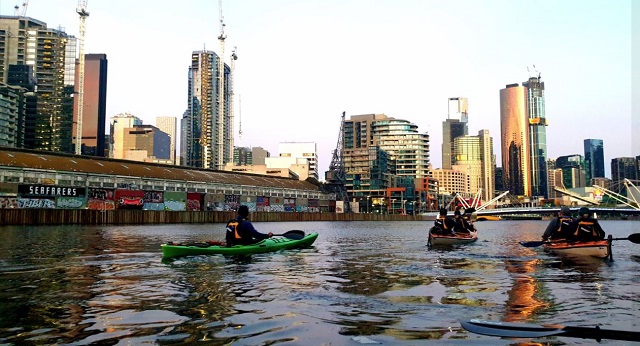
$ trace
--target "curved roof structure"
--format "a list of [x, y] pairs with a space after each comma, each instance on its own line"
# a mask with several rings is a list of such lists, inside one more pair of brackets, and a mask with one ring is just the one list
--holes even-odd
[[160, 164], [97, 157], [47, 152], [6, 147], [0, 147], [0, 169], [7, 167], [23, 169], [53, 170], [62, 172], [85, 173], [103, 175], [112, 175], [128, 177], [209, 183], [216, 183], [236, 185], [319, 191], [319, 187], [309, 182], [290, 178], [268, 176], [248, 173], [230, 172]]

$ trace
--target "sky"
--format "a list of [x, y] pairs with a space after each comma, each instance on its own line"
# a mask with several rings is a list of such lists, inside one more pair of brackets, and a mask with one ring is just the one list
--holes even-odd
[[[538, 72], [545, 84], [548, 158], [583, 153], [583, 139], [592, 138], [604, 140], [605, 168], [609, 175], [611, 158], [640, 155], [640, 108], [631, 101], [637, 98], [638, 63], [632, 64], [632, 51], [639, 53], [638, 44], [632, 45], [632, 28], [639, 29], [636, 19], [640, 6], [629, 0], [519, 0], [222, 0], [222, 10], [227, 37], [224, 57], [227, 64], [234, 46], [239, 59], [235, 62], [235, 146], [262, 147], [277, 157], [279, 142], [316, 142], [320, 177], [324, 178], [338, 141], [341, 116], [378, 113], [417, 124], [419, 132], [430, 134], [430, 159], [434, 168], [441, 168], [442, 123], [447, 117], [447, 98], [466, 97], [469, 103], [469, 134], [476, 135], [481, 128], [490, 130], [498, 163], [501, 167], [499, 90], [508, 84], [521, 83]], [[157, 116], [174, 116], [180, 119], [187, 106], [187, 75], [192, 52], [206, 49], [219, 53], [219, 2], [210, 0], [89, 0], [85, 53], [105, 53], [108, 60], [107, 118], [127, 111], [153, 125]], [[26, 15], [77, 36], [79, 24], [75, 0], [31, 0], [28, 4]], [[13, 15], [17, 1], [0, 0], [0, 14]]]

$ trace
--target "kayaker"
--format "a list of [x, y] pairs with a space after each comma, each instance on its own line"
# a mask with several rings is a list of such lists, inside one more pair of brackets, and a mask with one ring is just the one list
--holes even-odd
[[571, 216], [571, 212], [568, 206], [563, 206], [560, 210], [557, 217], [552, 220], [548, 225], [542, 237], [543, 241], [552, 240], [564, 239], [568, 239], [572, 238], [574, 233], [576, 229], [576, 224], [575, 220]]
[[269, 232], [267, 235], [256, 230], [252, 224], [248, 219], [249, 215], [249, 208], [245, 205], [241, 205], [238, 210], [238, 217], [228, 222], [226, 228], [226, 240], [227, 246], [240, 245], [247, 245], [252, 244], [264, 239], [272, 237], [273, 233]]
[[586, 207], [581, 207], [579, 210], [579, 217], [576, 221], [577, 223], [577, 227], [573, 234], [573, 239], [581, 241], [589, 241], [600, 240], [605, 238], [605, 233], [599, 223], [596, 219], [592, 217], [592, 212]]
[[439, 215], [436, 219], [434, 223], [434, 227], [432, 229], [434, 233], [441, 234], [454, 235], [455, 221], [447, 215], [447, 208], [440, 208]]
[[454, 220], [455, 224], [454, 229], [453, 227], [455, 233], [463, 233], [470, 234], [473, 229], [473, 227], [466, 218], [462, 215], [461, 216], [461, 212], [459, 209], [454, 212]]

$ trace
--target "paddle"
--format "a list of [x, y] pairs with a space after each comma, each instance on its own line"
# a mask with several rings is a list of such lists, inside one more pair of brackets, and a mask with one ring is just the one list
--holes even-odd
[[[573, 242], [570, 240], [560, 240], [556, 241], [523, 241], [519, 242], [522, 246], [529, 247], [537, 247], [546, 244], [556, 243]], [[640, 244], [640, 233], [634, 233], [625, 238], [613, 238], [610, 240], [628, 240], [634, 243], [639, 244]]]
[[599, 342], [602, 339], [634, 341], [640, 341], [640, 332], [602, 329], [598, 327], [581, 327], [556, 325], [552, 326], [542, 326], [533, 324], [521, 323], [498, 322], [474, 319], [467, 321], [460, 321], [461, 326], [465, 329], [477, 334], [502, 337], [523, 338], [534, 338], [550, 336], [559, 336], [577, 338], [595, 339]]
[[273, 236], [282, 236], [288, 238], [288, 239], [297, 240], [303, 239], [305, 236], [305, 232], [301, 230], [291, 230], [281, 234], [273, 234]]

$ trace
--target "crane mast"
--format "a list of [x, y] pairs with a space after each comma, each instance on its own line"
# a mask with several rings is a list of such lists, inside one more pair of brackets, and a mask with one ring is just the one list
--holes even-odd
[[325, 179], [328, 185], [329, 192], [335, 193], [337, 201], [344, 201], [344, 210], [347, 214], [351, 212], [351, 208], [348, 197], [346, 185], [346, 176], [344, 168], [342, 153], [343, 147], [343, 135], [345, 119], [345, 112], [342, 113], [340, 131], [336, 148], [333, 152], [332, 160], [330, 164], [329, 169], [325, 174]]
[[231, 57], [230, 68], [230, 79], [229, 91], [230, 95], [229, 106], [229, 128], [228, 132], [229, 139], [228, 152], [228, 156], [229, 160], [233, 161], [234, 147], [234, 78], [235, 62], [238, 58], [236, 52], [237, 47], [234, 47], [232, 51]]
[[86, 9], [87, 4], [87, 0], [79, 0], [77, 9], [76, 10], [79, 16], [79, 58], [78, 69], [77, 112], [76, 134], [75, 149], [75, 155], [81, 155], [82, 141], [83, 103], [84, 86], [85, 64], [84, 44], [86, 28], [86, 19], [89, 15]]
[[217, 37], [220, 45], [220, 53], [218, 61], [218, 100], [217, 129], [217, 152], [215, 165], [215, 169], [222, 169], [224, 155], [224, 105], [225, 107], [224, 96], [225, 89], [224, 86], [224, 56], [226, 35], [224, 32], [225, 25], [223, 21], [222, 6], [222, 0], [219, 0], [220, 35]]

